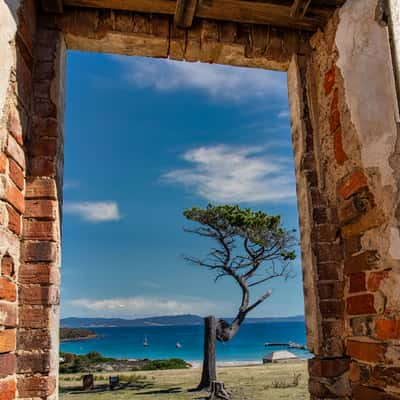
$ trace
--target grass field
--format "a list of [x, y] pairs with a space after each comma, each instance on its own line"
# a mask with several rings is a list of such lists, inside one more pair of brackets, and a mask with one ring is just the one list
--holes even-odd
[[[172, 370], [131, 373], [119, 373], [121, 380], [127, 387], [110, 392], [107, 388], [106, 383], [110, 373], [95, 374], [95, 385], [98, 391], [90, 393], [83, 393], [79, 391], [80, 382], [80, 375], [60, 375], [60, 400], [67, 400], [146, 400], [156, 399], [165, 400], [178, 400], [203, 399], [207, 397], [207, 392], [190, 392], [189, 390], [195, 387], [200, 377], [200, 369], [189, 369], [187, 370]], [[243, 400], [304, 400], [309, 399], [307, 388], [308, 373], [305, 361], [287, 364], [273, 364], [262, 366], [256, 366], [226, 367], [218, 369], [218, 380], [223, 381], [226, 387], [232, 394], [232, 399]], [[298, 381], [295, 385], [296, 377]]]

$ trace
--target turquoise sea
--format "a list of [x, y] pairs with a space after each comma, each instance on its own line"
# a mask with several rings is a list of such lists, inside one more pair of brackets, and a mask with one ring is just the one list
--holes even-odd
[[[145, 358], [154, 359], [181, 358], [187, 361], [198, 361], [202, 360], [203, 342], [203, 326], [150, 326], [148, 327], [119, 327], [93, 328], [99, 336], [95, 339], [61, 343], [61, 351], [82, 354], [92, 351], [97, 351], [105, 356], [117, 358]], [[295, 342], [301, 344], [306, 344], [305, 327], [304, 322], [267, 322], [254, 324], [244, 324], [236, 336], [226, 344], [217, 343], [217, 361], [261, 361], [262, 357], [271, 351], [286, 349], [286, 347], [264, 347], [265, 342]], [[288, 349], [303, 358], [308, 358], [312, 355], [305, 350]], [[147, 347], [142, 346], [146, 336], [149, 343]], [[177, 341], [181, 344], [182, 348], [176, 348]]]

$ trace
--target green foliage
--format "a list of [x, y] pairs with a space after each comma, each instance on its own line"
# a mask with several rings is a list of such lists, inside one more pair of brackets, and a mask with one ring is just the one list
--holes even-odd
[[182, 359], [172, 358], [173, 359], [154, 360], [150, 360], [141, 367], [138, 369], [134, 369], [137, 370], [141, 370], [146, 371], [157, 370], [180, 369], [186, 369], [190, 367], [190, 365], [183, 360]]
[[61, 352], [60, 357], [65, 361], [60, 363], [60, 373], [77, 373], [85, 371], [89, 369], [92, 364], [101, 363], [113, 360], [112, 358], [103, 357], [100, 353], [96, 352], [90, 352], [84, 355], [79, 355], [71, 353], [67, 353]]
[[[265, 212], [261, 211], [254, 211], [249, 208], [242, 208], [238, 205], [220, 205], [216, 206], [209, 203], [206, 208], [193, 207], [193, 208], [184, 210], [183, 215], [189, 220], [211, 228], [212, 230], [220, 233], [224, 236], [238, 236], [248, 240], [254, 244], [260, 246], [267, 246], [271, 243], [284, 240], [296, 231], [295, 230], [289, 231], [282, 226], [280, 215], [269, 215]], [[281, 255], [284, 260], [293, 260], [297, 257], [295, 251], [282, 248]], [[204, 236], [212, 236], [205, 233]]]
[[88, 329], [80, 328], [61, 328], [60, 331], [60, 340], [65, 341], [82, 339], [96, 337], [96, 332], [92, 330]]

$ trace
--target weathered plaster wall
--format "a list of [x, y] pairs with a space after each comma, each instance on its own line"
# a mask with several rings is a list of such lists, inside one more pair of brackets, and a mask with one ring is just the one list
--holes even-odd
[[[316, 163], [315, 170], [317, 175], [313, 184], [318, 188], [324, 208], [333, 215], [327, 223], [334, 233], [330, 236], [321, 235], [323, 226], [315, 214], [306, 221], [312, 226], [312, 256], [316, 260], [317, 314], [322, 324], [317, 343], [312, 344], [317, 358], [310, 363], [310, 390], [314, 399], [339, 398], [390, 400], [400, 398], [400, 386], [396, 378], [400, 365], [400, 315], [399, 204], [400, 174], [398, 108], [388, 28], [383, 18], [379, 0], [348, 0], [322, 31], [315, 34], [311, 40], [312, 51], [307, 69], [312, 72], [305, 86], [314, 134], [313, 153]], [[327, 332], [323, 327], [328, 322], [336, 326], [334, 331]], [[336, 265], [336, 275], [330, 272], [332, 265]], [[340, 364], [343, 374], [339, 376]], [[335, 336], [341, 340], [332, 341]], [[334, 364], [329, 363], [336, 356]]]
[[0, 5], [0, 61], [1, 59], [0, 68], [0, 114], [2, 114], [6, 99], [7, 90], [9, 85], [10, 76], [12, 67], [15, 63], [14, 41], [17, 29], [17, 11], [22, 0], [8, 0], [10, 1], [1, 0]]

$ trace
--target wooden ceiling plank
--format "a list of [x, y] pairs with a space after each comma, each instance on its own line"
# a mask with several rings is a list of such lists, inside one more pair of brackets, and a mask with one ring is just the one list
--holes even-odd
[[43, 11], [44, 11], [48, 13], [62, 13], [63, 11], [63, 1], [61, 0], [42, 0], [41, 3]]
[[308, 10], [310, 6], [311, 2], [311, 0], [294, 0], [294, 2], [292, 5], [290, 15], [295, 18], [303, 18]]
[[192, 26], [193, 20], [196, 10], [198, 0], [177, 0], [175, 13], [174, 22], [177, 27], [184, 28], [188, 28]]
[[[313, 10], [313, 16], [305, 16], [302, 18], [295, 18], [291, 16], [291, 6], [286, 6], [262, 2], [235, 0], [199, 0], [195, 14], [196, 17], [244, 23], [264, 24], [288, 28], [308, 30], [313, 31], [324, 24], [329, 15], [327, 10], [322, 10], [318, 13], [319, 10]], [[64, 0], [64, 5], [69, 6], [127, 10], [139, 12], [175, 15], [176, 9], [176, 3], [169, 0]]]

